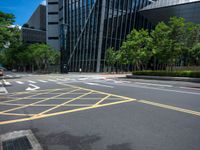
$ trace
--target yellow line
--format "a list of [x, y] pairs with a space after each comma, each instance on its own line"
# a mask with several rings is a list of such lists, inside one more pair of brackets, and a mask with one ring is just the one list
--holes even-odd
[[42, 115], [53, 110], [65, 105], [76, 100], [80, 99], [80, 98], [90, 94], [93, 92], [89, 92], [87, 93], [86, 93], [78, 97], [72, 99], [68, 101], [58, 105], [54, 107], [42, 112], [35, 116], [37, 116]]
[[[60, 104], [36, 104], [31, 107], [51, 107], [59, 105]], [[67, 107], [68, 106], [91, 106], [94, 104], [65, 104], [67, 105], [63, 105]], [[16, 104], [4, 103], [3, 106], [23, 106], [28, 104]]]
[[107, 104], [98, 105], [94, 107], [90, 106], [91, 107], [85, 107], [72, 110], [64, 111], [50, 114], [42, 115], [33, 117], [20, 119], [5, 121], [0, 122], [0, 125], [2, 125], [14, 123], [27, 121], [39, 119], [50, 117], [59, 115], [71, 113], [76, 112], [87, 110], [98, 108], [109, 106], [120, 104], [130, 102], [137, 101], [133, 99], [130, 99], [128, 100], [116, 102], [111, 103]]
[[31, 116], [29, 117], [36, 115], [34, 114], [24, 114], [10, 113], [3, 113], [0, 115], [11, 116]]
[[[12, 100], [4, 101], [4, 103], [7, 102], [13, 102], [22, 100], [27, 99], [34, 96], [38, 96], [43, 94], [47, 94], [53, 91], [48, 92], [50, 91], [43, 93], [37, 93], [26, 97], [20, 98], [19, 98]], [[56, 90], [58, 89], [54, 90], [54, 91], [58, 91]], [[1, 101], [0, 103], [1, 105]]]
[[158, 107], [172, 110], [185, 113], [194, 115], [199, 116], [200, 116], [200, 112], [195, 111], [187, 109], [185, 109], [173, 106], [163, 104], [159, 103], [157, 103], [149, 101], [144, 100], [140, 100], [137, 102], [150, 105]]
[[[85, 88], [72, 85], [65, 84], [61, 83], [57, 83], [64, 86], [76, 88], [80, 88], [81, 90], [92, 91], [94, 94], [94, 92], [105, 95], [110, 95], [111, 94], [113, 96], [124, 99], [130, 99], [130, 97], [122, 96], [114, 94], [103, 92], [95, 90]], [[131, 97], [131, 99], [132, 99], [132, 98]]]
[[[27, 94], [38, 93], [39, 92], [52, 91], [50, 90], [54, 91], [56, 89], [46, 89], [44, 90], [31, 91], [23, 92], [17, 92], [7, 94], [10, 96], [14, 95]], [[69, 88], [61, 88], [56, 90], [62, 90], [71, 89], [71, 87]]]
[[[62, 94], [49, 98], [44, 99], [40, 101], [37, 101], [37, 102], [22, 106], [15, 108], [0, 112], [0, 114], [3, 113], [5, 113], [16, 110], [28, 107], [39, 103], [47, 101], [52, 99], [66, 94], [66, 93], [62, 93]], [[74, 90], [73, 90], [69, 92], [67, 92], [67, 93], [71, 93], [80, 89], [76, 89]]]
[[112, 95], [107, 95], [107, 96], [103, 98], [95, 104], [92, 106], [97, 106], [98, 105], [111, 96]]

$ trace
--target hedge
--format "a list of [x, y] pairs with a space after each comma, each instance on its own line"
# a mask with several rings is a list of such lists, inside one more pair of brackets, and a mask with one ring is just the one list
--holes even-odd
[[137, 75], [152, 76], [161, 76], [176, 77], [189, 77], [200, 78], [200, 71], [155, 71], [147, 70], [145, 71], [133, 71], [133, 75]]

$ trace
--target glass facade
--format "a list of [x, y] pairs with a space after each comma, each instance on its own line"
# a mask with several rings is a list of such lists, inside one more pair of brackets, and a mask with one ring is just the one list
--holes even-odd
[[195, 23], [199, 24], [200, 22], [200, 0], [159, 0], [155, 2], [140, 10], [140, 13], [154, 24], [156, 24], [161, 21], [168, 22], [170, 17], [175, 16], [184, 18], [186, 21]]
[[105, 71], [106, 67], [105, 62], [105, 52], [108, 47], [114, 47], [117, 51], [128, 33], [134, 28], [138, 29], [143, 27], [146, 28], [151, 28], [151, 24], [147, 22], [145, 18], [139, 14], [139, 10], [152, 3], [148, 0], [60, 0], [59, 3], [61, 2], [59, 10], [63, 12], [59, 14], [60, 25], [61, 53], [62, 58], [61, 61], [62, 67], [67, 65], [70, 72], [71, 71], [78, 71], [81, 67], [83, 72], [100, 72]]

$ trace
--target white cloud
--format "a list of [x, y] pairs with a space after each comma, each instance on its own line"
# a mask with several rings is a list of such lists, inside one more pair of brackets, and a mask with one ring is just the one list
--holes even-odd
[[46, 0], [44, 0], [40, 3], [43, 5], [46, 5]]

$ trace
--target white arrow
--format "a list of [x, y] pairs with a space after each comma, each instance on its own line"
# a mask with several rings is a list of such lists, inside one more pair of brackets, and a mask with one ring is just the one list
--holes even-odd
[[41, 88], [37, 86], [32, 84], [30, 84], [28, 85], [33, 87], [34, 88], [29, 87], [25, 90], [27, 91], [32, 91], [40, 89]]
[[3, 79], [3, 81], [4, 85], [9, 86], [11, 85], [11, 83], [6, 81], [6, 80]]

